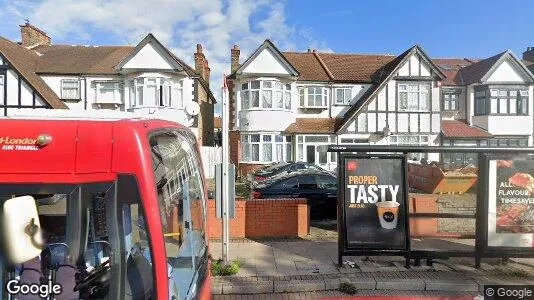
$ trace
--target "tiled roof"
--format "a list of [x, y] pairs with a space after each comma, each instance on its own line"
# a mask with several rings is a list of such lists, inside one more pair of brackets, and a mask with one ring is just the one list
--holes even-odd
[[297, 118], [295, 122], [288, 126], [285, 131], [287, 133], [314, 133], [319, 134], [330, 133], [334, 133], [336, 123], [336, 119], [332, 118]]
[[36, 65], [39, 57], [36, 53], [6, 39], [0, 36], [0, 52], [9, 62], [27, 81], [40, 96], [47, 103], [53, 108], [60, 109], [66, 109], [68, 108], [63, 101], [61, 101], [51, 88], [35, 73]]
[[306, 81], [331, 81], [328, 75], [315, 56], [314, 53], [310, 52], [299, 53], [293, 52], [283, 52], [284, 57], [300, 72], [299, 80]]
[[72, 74], [97, 74], [102, 75], [113, 74], [117, 74], [115, 67], [120, 61], [132, 51], [134, 47], [128, 46], [98, 46], [100, 47], [84, 46], [53, 45], [49, 46], [39, 46], [32, 49], [42, 54], [39, 58], [36, 68], [36, 73]]
[[507, 53], [506, 51], [489, 58], [481, 60], [464, 68], [460, 69], [458, 76], [461, 76], [463, 85], [466, 85], [478, 82], [482, 79], [495, 64], [503, 55]]
[[381, 55], [370, 55], [348, 54], [341, 54], [319, 53], [318, 54], [332, 74], [335, 82], [362, 82], [371, 83], [373, 74], [379, 69], [394, 59], [395, 59], [395, 56]]
[[441, 132], [444, 137], [451, 138], [485, 138], [493, 136], [486, 131], [482, 129], [476, 127], [470, 126], [462, 122], [455, 120], [443, 120], [441, 123]]
[[471, 59], [445, 58], [437, 58], [432, 60], [440, 69], [447, 77], [442, 81], [442, 85], [446, 86], [463, 85], [463, 79], [460, 71], [461, 69], [479, 61], [479, 60], [475, 59]]

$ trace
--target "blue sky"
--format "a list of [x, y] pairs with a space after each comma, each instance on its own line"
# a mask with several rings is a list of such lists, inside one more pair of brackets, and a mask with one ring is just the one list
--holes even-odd
[[430, 0], [396, 1], [392, 0], [358, 1], [268, 0], [115, 0], [111, 1], [103, 0], [0, 0], [0, 35], [16, 41], [20, 40], [19, 25], [27, 18], [35, 25], [46, 31], [56, 44], [93, 44], [100, 45], [137, 44], [147, 33], [151, 32], [182, 59], [192, 64], [196, 43], [202, 43], [212, 71], [212, 86], [217, 96], [223, 73], [228, 73], [230, 48], [234, 44], [241, 45], [243, 61], [265, 38], [271, 38], [281, 50], [299, 50], [304, 51], [308, 48], [343, 53], [380, 53], [399, 54], [415, 44], [419, 44], [432, 57], [452, 57], [485, 58], [510, 48], [519, 58], [527, 46], [534, 46], [533, 21], [534, 1], [510, 0], [506, 1], [486, 0], [467, 1], [453, 0]]

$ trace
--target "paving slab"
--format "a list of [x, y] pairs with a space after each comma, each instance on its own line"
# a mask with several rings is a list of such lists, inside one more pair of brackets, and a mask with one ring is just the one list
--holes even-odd
[[234, 285], [233, 284], [223, 285], [222, 292], [224, 294], [253, 294], [270, 293], [274, 293], [273, 282], [271, 281], [264, 281], [262, 282], [251, 282], [246, 284]]
[[391, 279], [390, 278], [386, 279], [376, 280], [376, 290], [399, 290], [420, 291], [425, 290], [425, 282], [420, 279]]
[[478, 283], [473, 280], [468, 281], [462, 280], [463, 281], [457, 280], [437, 280], [432, 279], [428, 280], [424, 280], [425, 284], [425, 289], [428, 291], [469, 291], [474, 292], [479, 291], [479, 287]]
[[295, 292], [318, 291], [324, 291], [326, 288], [324, 280], [293, 280], [289, 281], [279, 281], [275, 282], [274, 287], [274, 293], [289, 292]]

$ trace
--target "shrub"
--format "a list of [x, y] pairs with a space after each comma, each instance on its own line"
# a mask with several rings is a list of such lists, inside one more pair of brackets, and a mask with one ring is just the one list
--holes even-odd
[[238, 273], [240, 268], [240, 262], [236, 261], [233, 261], [225, 265], [220, 258], [219, 260], [213, 261], [211, 267], [211, 274], [214, 276], [227, 276], [234, 275]]

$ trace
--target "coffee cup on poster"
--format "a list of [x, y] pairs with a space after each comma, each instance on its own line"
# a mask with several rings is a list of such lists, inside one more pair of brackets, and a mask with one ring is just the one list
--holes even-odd
[[387, 229], [394, 229], [397, 227], [398, 219], [398, 212], [400, 203], [392, 201], [380, 201], [376, 203], [378, 219], [382, 228]]

